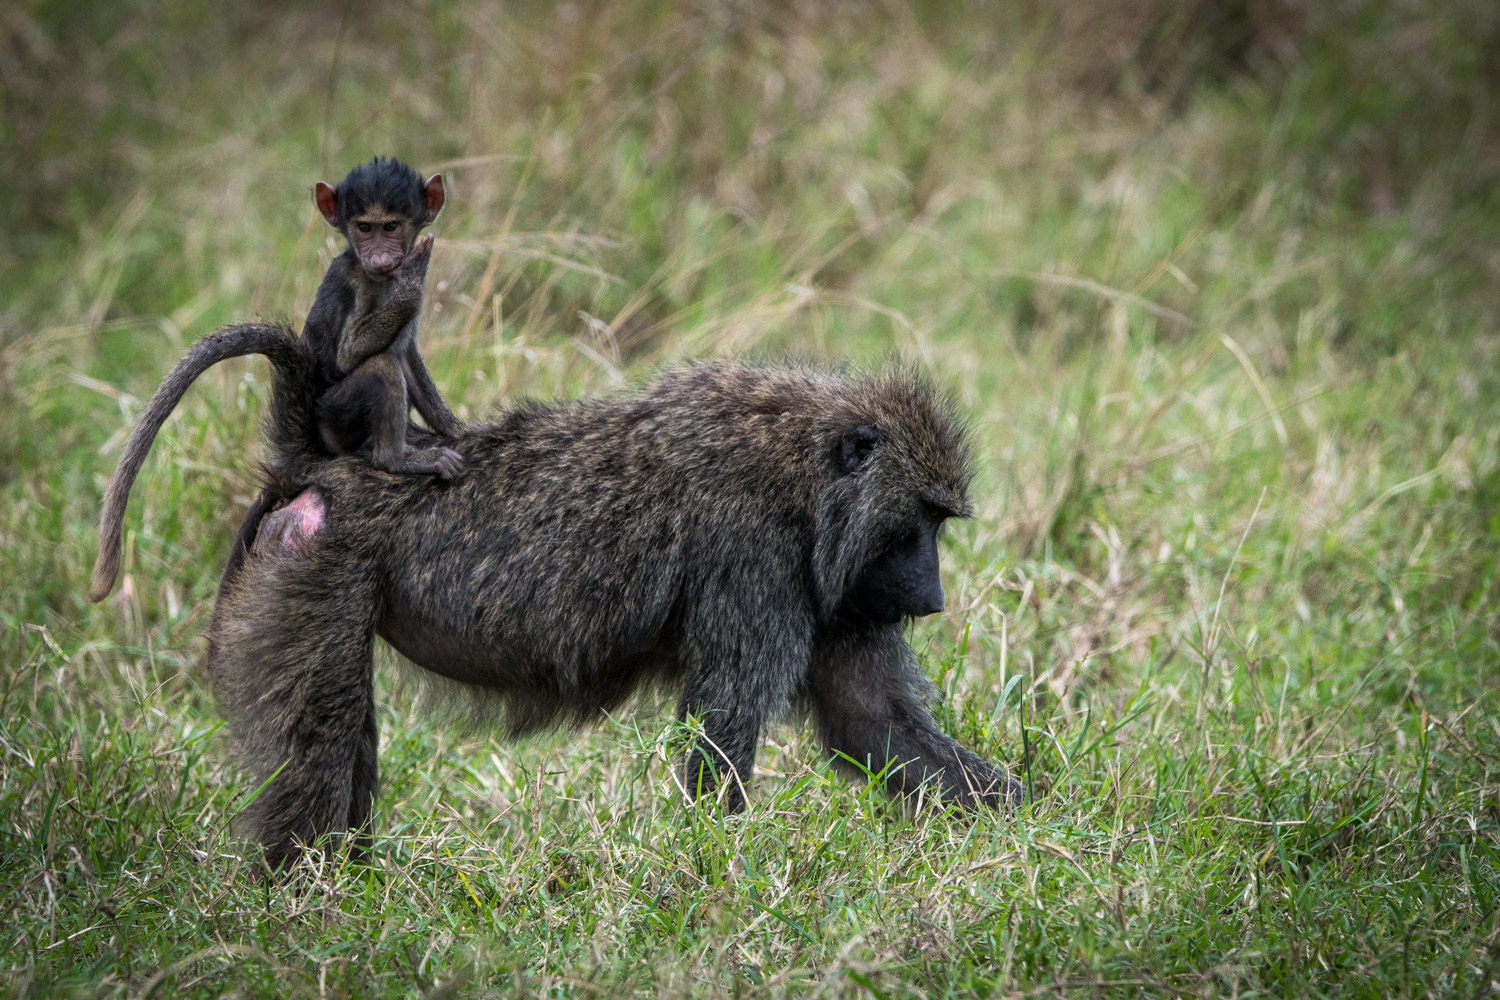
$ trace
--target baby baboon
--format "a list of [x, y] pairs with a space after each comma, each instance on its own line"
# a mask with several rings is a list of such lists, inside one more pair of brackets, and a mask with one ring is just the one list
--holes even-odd
[[766, 723], [798, 705], [809, 709], [831, 754], [879, 772], [892, 793], [929, 792], [966, 807], [1018, 801], [1020, 785], [940, 731], [922, 700], [928, 685], [903, 635], [902, 620], [942, 609], [936, 540], [944, 519], [968, 513], [969, 451], [953, 415], [921, 378], [900, 370], [864, 378], [734, 364], [704, 364], [668, 372], [648, 388], [612, 399], [518, 407], [461, 434], [467, 474], [451, 482], [386, 474], [362, 461], [305, 454], [311, 360], [287, 343], [264, 343], [275, 365], [268, 429], [276, 453], [266, 470], [275, 494], [296, 499], [266, 518], [238, 573], [223, 583], [210, 628], [209, 666], [253, 782], [270, 781], [246, 814], [251, 830], [277, 866], [323, 835], [367, 832], [377, 773], [372, 647], [377, 634], [422, 668], [500, 697], [514, 732], [593, 717], [652, 680], [679, 688], [679, 713], [701, 719], [704, 738], [683, 769], [693, 793], [719, 792], [729, 809], [739, 809]]
[[445, 201], [443, 179], [437, 173], [425, 181], [405, 163], [379, 157], [352, 170], [336, 187], [320, 181], [315, 188], [315, 201], [325, 220], [347, 239], [347, 248], [328, 268], [302, 332], [318, 359], [317, 419], [321, 440], [333, 455], [368, 450], [371, 463], [388, 472], [434, 474], [448, 479], [462, 470], [462, 458], [449, 447], [410, 448], [407, 441], [408, 412], [413, 404], [437, 435], [452, 439], [461, 427], [438, 393], [417, 346], [417, 328], [433, 237], [418, 232], [435, 220]]

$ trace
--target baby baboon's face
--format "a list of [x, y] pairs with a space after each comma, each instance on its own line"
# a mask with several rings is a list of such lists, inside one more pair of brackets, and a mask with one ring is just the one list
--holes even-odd
[[376, 206], [348, 222], [348, 238], [365, 272], [373, 281], [382, 282], [392, 279], [410, 251], [419, 226], [413, 220]]

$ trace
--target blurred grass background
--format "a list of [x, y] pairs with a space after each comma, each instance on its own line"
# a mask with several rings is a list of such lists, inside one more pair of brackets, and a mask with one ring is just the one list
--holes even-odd
[[[546, 996], [1485, 995], [1500, 990], [1497, 556], [1500, 552], [1500, 7], [1480, 0], [894, 4], [590, 3], [189, 4], [21, 0], [0, 12], [0, 641], [0, 986], [8, 996]], [[140, 405], [185, 346], [220, 323], [262, 315], [299, 323], [336, 246], [308, 191], [379, 152], [450, 179], [423, 316], [424, 351], [446, 397], [469, 420], [513, 399], [609, 392], [679, 358], [720, 355], [871, 365], [900, 356], [928, 366], [971, 419], [982, 460], [976, 515], [944, 542], [948, 611], [914, 626], [951, 731], [1025, 775], [1036, 799], [1019, 817], [916, 814], [831, 775], [798, 724], [774, 729], [748, 816], [728, 820], [679, 804], [668, 781], [669, 709], [652, 701], [593, 735], [509, 744], [422, 716], [399, 673], [382, 672], [383, 780], [374, 868], [325, 867], [292, 885], [265, 886], [229, 823], [247, 791], [222, 756], [213, 703], [196, 665], [223, 556], [255, 485], [264, 362], [227, 363], [201, 380], [162, 435], [134, 495], [122, 588], [105, 606], [84, 602], [100, 494]]]

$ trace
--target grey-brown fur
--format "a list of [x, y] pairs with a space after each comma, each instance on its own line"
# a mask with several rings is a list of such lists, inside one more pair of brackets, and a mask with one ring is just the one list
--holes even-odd
[[[887, 624], [867, 619], [868, 594], [905, 586], [890, 557], [950, 514], [967, 514], [969, 448], [949, 409], [919, 376], [896, 370], [866, 378], [737, 364], [702, 364], [666, 373], [649, 387], [611, 399], [515, 407], [490, 424], [466, 427], [452, 444], [465, 456], [466, 476], [451, 481], [387, 474], [352, 456], [325, 458], [305, 444], [316, 380], [310, 354], [279, 345], [266, 351], [275, 366], [266, 495], [297, 501], [267, 516], [237, 572], [225, 575], [210, 630], [209, 667], [253, 784], [272, 779], [244, 819], [275, 865], [324, 836], [367, 831], [377, 774], [372, 647], [377, 633], [422, 668], [500, 699], [513, 732], [592, 718], [652, 680], [680, 689], [679, 712], [701, 718], [706, 738], [684, 770], [689, 789], [722, 792], [729, 808], [739, 808], [766, 723], [800, 706], [810, 712], [830, 753], [879, 771], [894, 794], [925, 788], [965, 807], [1019, 799], [1019, 785], [940, 731], [922, 701], [928, 686], [895, 616]], [[297, 508], [320, 511], [315, 531], [294, 547]]]
[[[255, 782], [283, 768], [249, 812], [249, 826], [277, 863], [323, 834], [361, 829], [368, 818], [376, 773], [371, 644], [376, 633], [428, 671], [499, 695], [515, 732], [586, 718], [618, 705], [642, 682], [660, 680], [681, 687], [680, 711], [702, 718], [711, 770], [688, 763], [688, 786], [711, 791], [731, 771], [747, 783], [765, 724], [797, 705], [809, 707], [830, 750], [880, 770], [893, 763], [887, 786], [904, 793], [926, 784], [957, 804], [995, 804], [1018, 793], [1013, 781], [939, 731], [920, 698], [926, 683], [899, 625], [864, 622], [846, 599], [865, 566], [928, 505], [966, 513], [969, 459], [962, 431], [925, 382], [901, 371], [865, 379], [731, 364], [706, 364], [668, 373], [647, 389], [615, 399], [516, 408], [491, 425], [469, 427], [455, 442], [469, 471], [452, 483], [393, 476], [348, 458], [316, 463], [305, 478], [326, 504], [328, 523], [308, 552], [258, 545], [220, 595], [209, 639], [212, 672]], [[859, 427], [878, 427], [881, 438], [863, 469], [841, 474], [835, 458], [841, 439]], [[742, 803], [738, 787], [724, 789], [731, 809]]]

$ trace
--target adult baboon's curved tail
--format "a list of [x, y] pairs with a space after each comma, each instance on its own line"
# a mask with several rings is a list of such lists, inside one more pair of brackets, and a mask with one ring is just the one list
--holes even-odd
[[279, 461], [293, 468], [309, 455], [315, 435], [313, 408], [317, 388], [315, 359], [309, 347], [284, 324], [252, 323], [226, 327], [198, 342], [177, 364], [155, 393], [131, 435], [104, 498], [100, 526], [98, 557], [92, 575], [90, 597], [95, 603], [104, 599], [113, 587], [119, 571], [122, 525], [131, 488], [160, 428], [194, 381], [212, 366], [227, 359], [254, 354], [264, 354], [272, 363], [272, 398], [266, 430]]

